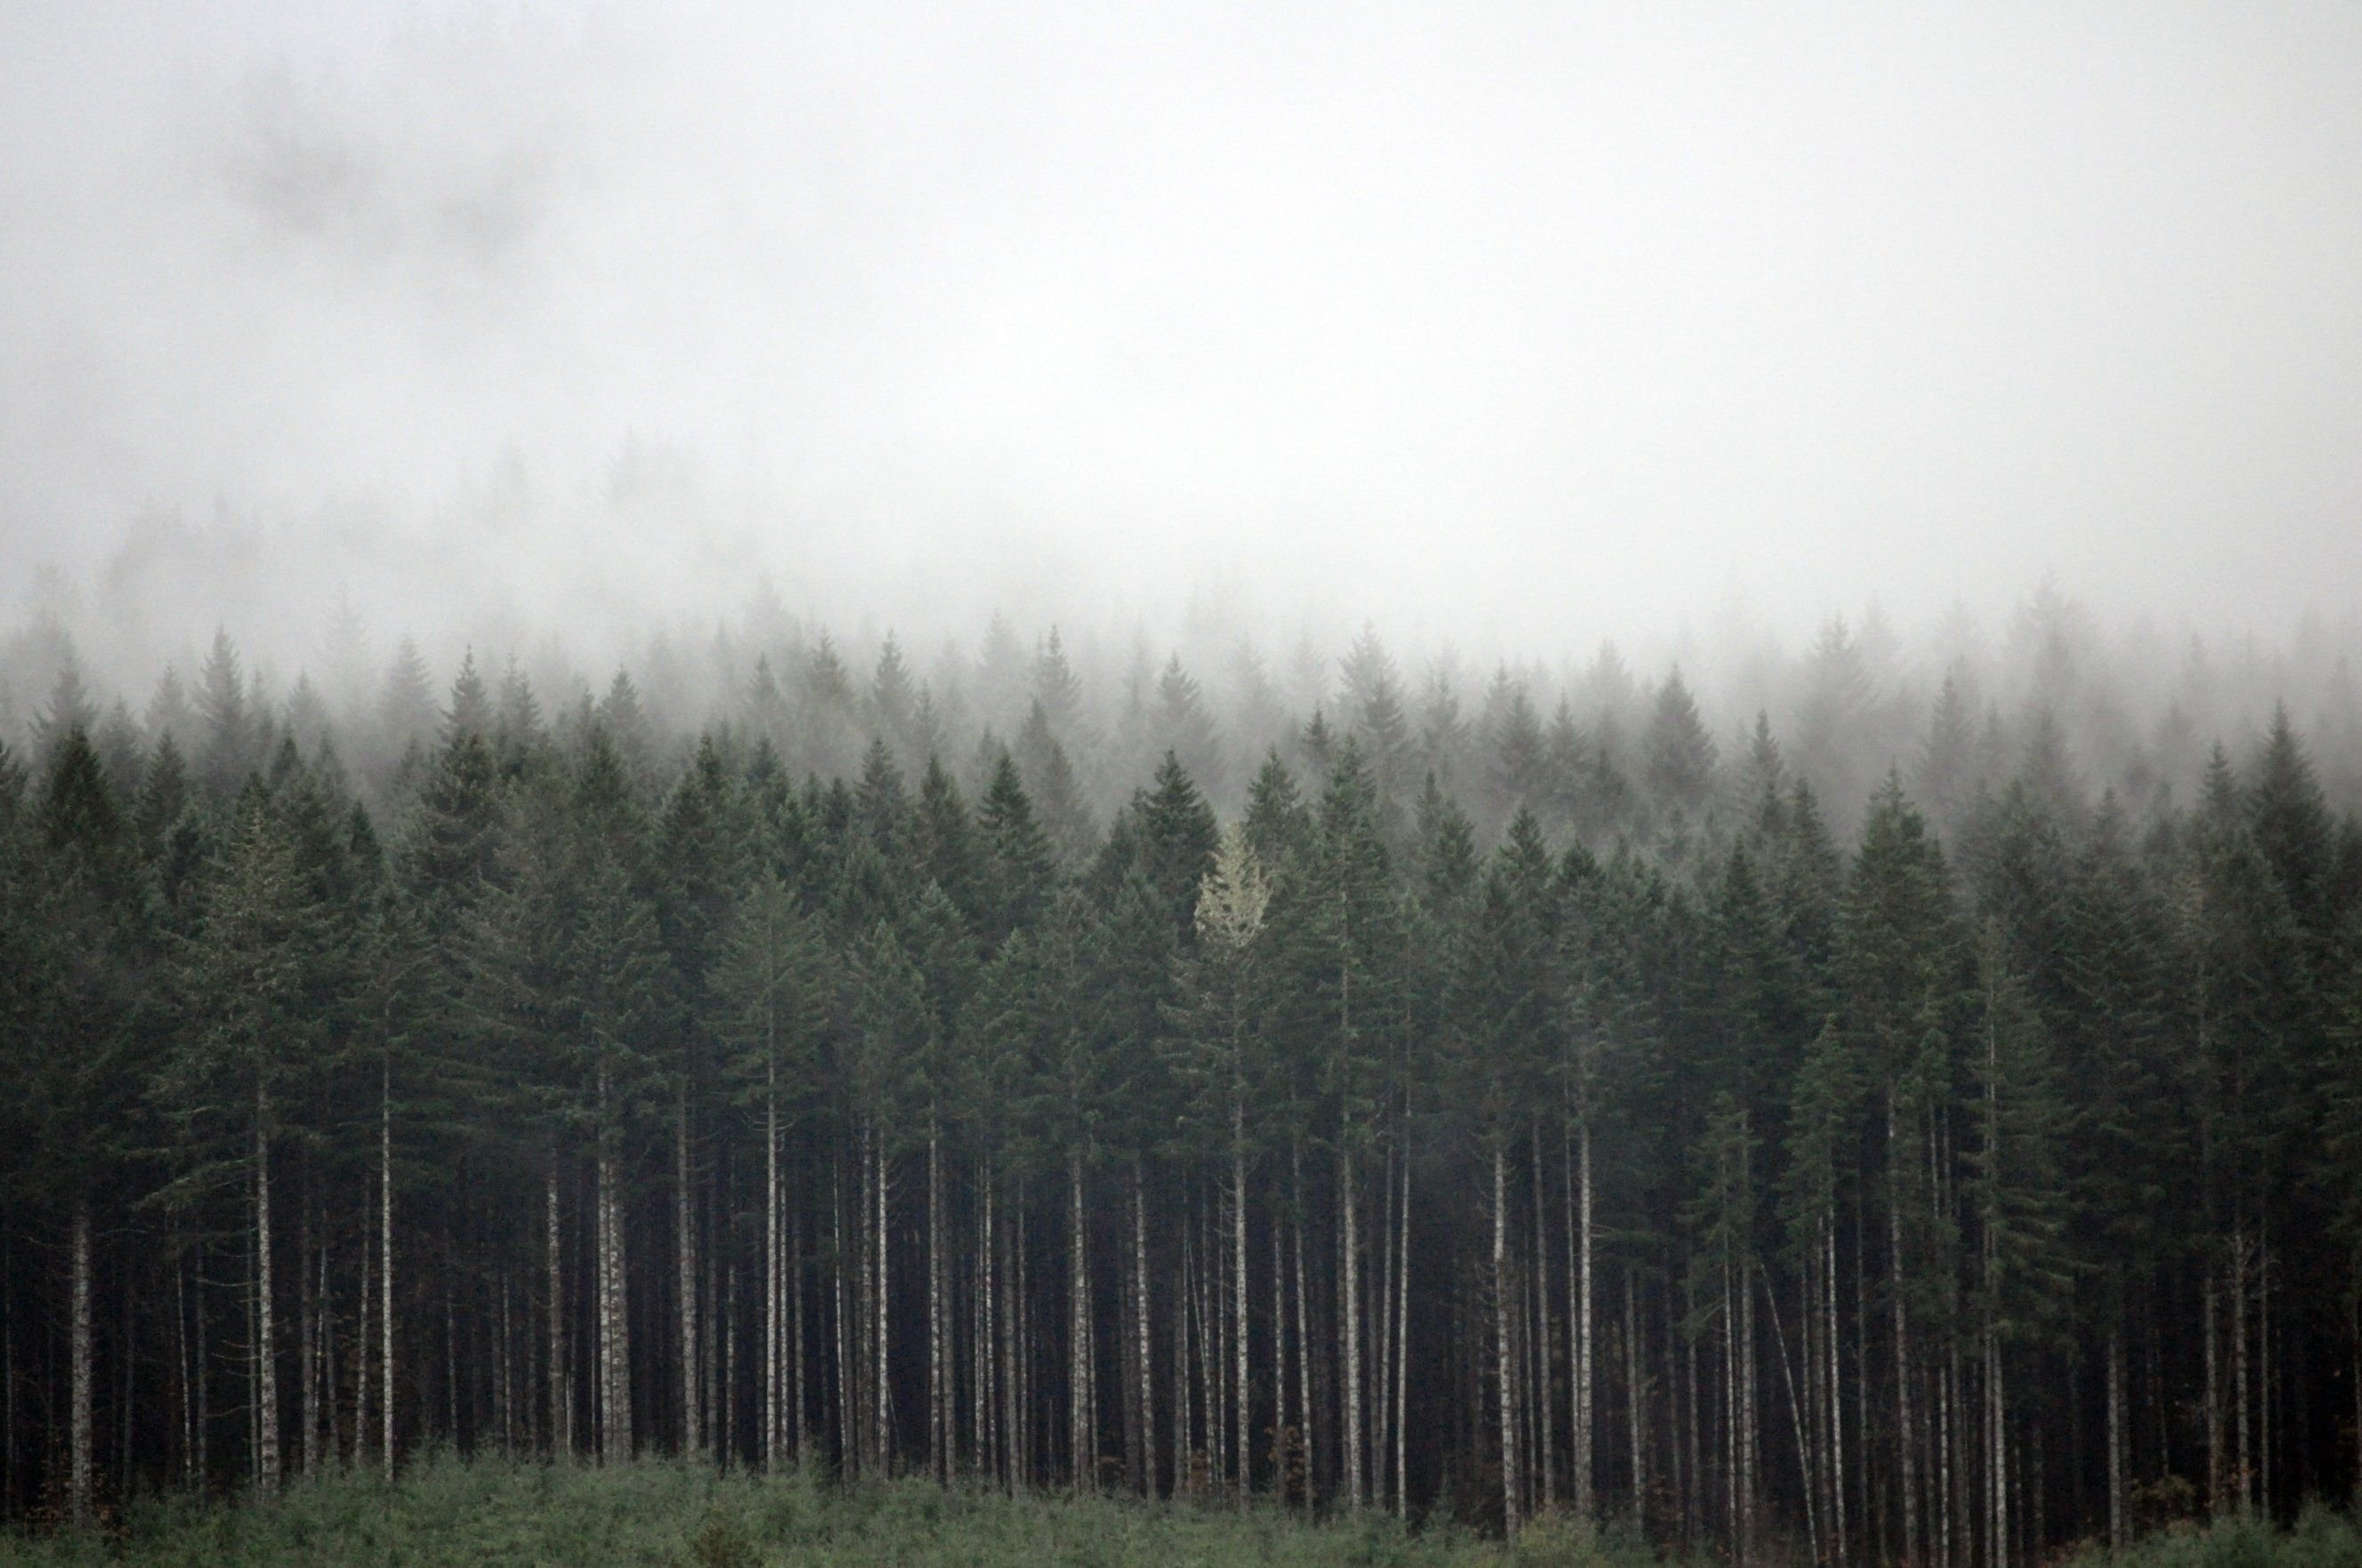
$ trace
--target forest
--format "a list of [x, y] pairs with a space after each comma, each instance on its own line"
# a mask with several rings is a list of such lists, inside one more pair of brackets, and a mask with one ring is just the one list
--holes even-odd
[[1708, 718], [1678, 668], [1406, 679], [1374, 632], [1286, 690], [1248, 656], [1215, 696], [1174, 656], [1107, 680], [996, 621], [960, 688], [916, 670], [893, 636], [855, 662], [822, 633], [758, 628], [591, 687], [467, 657], [443, 685], [410, 643], [366, 688], [266, 682], [226, 634], [132, 712], [56, 638], [7, 650], [48, 686], [0, 766], [0, 1507], [17, 1522], [87, 1526], [144, 1494], [274, 1492], [308, 1474], [399, 1472], [444, 1452], [616, 1466], [658, 1453], [729, 1469], [1397, 1517], [1514, 1536], [1541, 1520], [1612, 1519], [1665, 1550], [1764, 1561], [1999, 1568], [2195, 1518], [2286, 1518], [2362, 1481], [2362, 750], [2343, 666], [2301, 724], [2270, 697], [2135, 723], [2097, 679], [2007, 684], [1962, 662], [1928, 693], [1877, 682], [1842, 624], [1815, 645], [1801, 701], [1733, 726]]

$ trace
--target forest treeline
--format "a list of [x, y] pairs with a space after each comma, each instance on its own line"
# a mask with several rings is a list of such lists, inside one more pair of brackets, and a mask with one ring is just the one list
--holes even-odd
[[[1150, 724], [1126, 741], [1090, 722], [1054, 638], [1035, 650], [1021, 726], [952, 759], [893, 644], [865, 687], [834, 662], [756, 669], [695, 739], [670, 744], [628, 678], [547, 713], [521, 673], [487, 682], [469, 660], [439, 702], [397, 666], [410, 727], [333, 725], [316, 696], [262, 701], [226, 637], [138, 723], [104, 711], [70, 665], [0, 784], [0, 1500], [16, 1515], [85, 1520], [138, 1488], [261, 1486], [334, 1465], [393, 1467], [425, 1448], [619, 1462], [653, 1451], [763, 1466], [1458, 1518], [1512, 1531], [1543, 1513], [1625, 1517], [1653, 1540], [1751, 1562], [2028, 1563], [2061, 1540], [2354, 1496], [2362, 1445], [2362, 826], [2333, 808], [2286, 713], [2239, 755], [2215, 746], [2193, 797], [2088, 795], [2055, 716], [1993, 723], [1949, 686], [1841, 832], [1767, 722], [1725, 756], [1674, 674], [1613, 747], [1504, 675], [1475, 720], [1423, 726], [1374, 638], [1356, 645], [1339, 700], [1284, 726], [1243, 778], [1226, 778], [1217, 715], [1174, 662]], [[1078, 780], [1137, 770], [1111, 812]]]

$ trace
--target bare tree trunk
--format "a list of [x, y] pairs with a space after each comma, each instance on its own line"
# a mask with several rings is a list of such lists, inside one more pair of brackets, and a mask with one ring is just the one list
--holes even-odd
[[1295, 1146], [1295, 1209], [1293, 1223], [1296, 1323], [1294, 1336], [1297, 1402], [1297, 1446], [1303, 1460], [1303, 1495], [1308, 1507], [1314, 1501], [1314, 1455], [1317, 1452], [1311, 1393], [1311, 1345], [1308, 1336], [1308, 1309], [1300, 1143]]
[[[1151, 1328], [1151, 1290], [1146, 1238], [1144, 1190], [1140, 1159], [1134, 1156], [1131, 1177], [1132, 1240], [1133, 1264], [1137, 1286], [1135, 1360], [1142, 1453], [1142, 1485], [1145, 1496], [1155, 1496], [1157, 1465]], [[1241, 1495], [1244, 1492], [1243, 1456], [1241, 1466]], [[1242, 1434], [1244, 1430], [1243, 1402], [1242, 1398]]]
[[784, 1330], [782, 1290], [786, 1265], [782, 1256], [782, 1195], [776, 1053], [766, 1060], [765, 1131], [765, 1342], [761, 1461], [767, 1469], [778, 1470], [783, 1451]]
[[[1283, 1230], [1275, 1212], [1269, 1230], [1272, 1253], [1271, 1339], [1274, 1401], [1273, 1487], [1283, 1509], [1288, 1505], [1292, 1494], [1290, 1466], [1294, 1452], [1293, 1425], [1290, 1419], [1286, 1274], [1284, 1263]], [[2362, 1362], [2362, 1334], [2357, 1334], [2357, 1362]]]
[[1542, 1143], [1538, 1121], [1529, 1129], [1535, 1203], [1533, 1219], [1535, 1333], [1533, 1339], [1537, 1397], [1534, 1422], [1540, 1440], [1539, 1462], [1540, 1506], [1545, 1512], [1556, 1511], [1554, 1423], [1555, 1405], [1553, 1369], [1555, 1345], [1550, 1319], [1551, 1259], [1549, 1253], [1547, 1198]]
[[2234, 1443], [2240, 1511], [2244, 1513], [2252, 1507], [2255, 1471], [2251, 1462], [2250, 1436], [2253, 1415], [2250, 1394], [2250, 1357], [2247, 1316], [2248, 1278], [2247, 1244], [2243, 1226], [2234, 1230], [2232, 1309], [2235, 1427]]
[[1891, 1306], [1897, 1407], [1898, 1484], [1901, 1509], [1901, 1562], [1906, 1564], [1915, 1561], [1918, 1540], [1913, 1440], [1914, 1419], [1911, 1394], [1912, 1371], [1904, 1293], [1904, 1275], [1901, 1222], [1902, 1198], [1901, 1177], [1896, 1158], [1897, 1142], [1895, 1093], [1891, 1086], [1886, 1093], [1886, 1141], [1892, 1190], [1888, 1208], [1890, 1259], [1893, 1271]]
[[[1566, 1284], [1574, 1296], [1568, 1307], [1575, 1331], [1575, 1386], [1573, 1391], [1575, 1430], [1575, 1514], [1588, 1519], [1597, 1507], [1592, 1489], [1599, 1450], [1599, 1428], [1596, 1424], [1596, 1364], [1592, 1326], [1592, 1241], [1597, 1233], [1592, 1223], [1592, 1121], [1588, 1111], [1575, 1117], [1575, 1169], [1567, 1173], [1575, 1185], [1568, 1195], [1575, 1218], [1575, 1248], [1568, 1263], [1574, 1274]], [[1635, 1518], [1639, 1518], [1639, 1491], [1647, 1465], [1636, 1435], [1632, 1444], [1632, 1474], [1635, 1478]], [[1632, 1379], [1632, 1408], [1636, 1408], [1632, 1431], [1639, 1434], [1639, 1379]], [[1625, 1319], [1629, 1328], [1639, 1322], [1628, 1307], [1633, 1282], [1625, 1275]], [[1629, 1370], [1637, 1370], [1640, 1361], [1634, 1353]]]
[[[2006, 1568], [2010, 1561], [2010, 1515], [2007, 1482], [2007, 1410], [2004, 1375], [1996, 1328], [1989, 1320], [1986, 1330], [1988, 1414], [1989, 1432], [1987, 1467], [1989, 1503], [1989, 1562], [1992, 1568]], [[2114, 1339], [2111, 1335], [2111, 1375], [2114, 1373]]]
[[392, 1200], [391, 1134], [390, 1054], [381, 1073], [380, 1163], [380, 1283], [381, 1309], [380, 1319], [381, 1390], [380, 1404], [381, 1424], [381, 1462], [385, 1480], [392, 1480], [396, 1460], [395, 1433], [395, 1333]]
[[1849, 1562], [1844, 1422], [1840, 1368], [1842, 1350], [1838, 1300], [1838, 1259], [1833, 1195], [1825, 1198], [1821, 1224], [1824, 1258], [1825, 1375], [1830, 1471], [1829, 1492], [1834, 1561], [1842, 1568]]
[[692, 1194], [693, 1162], [691, 1154], [689, 1095], [686, 1077], [678, 1091], [675, 1134], [675, 1220], [679, 1307], [681, 1451], [694, 1456], [703, 1454], [706, 1446], [699, 1361], [700, 1338], [697, 1247]]
[[[1628, 1265], [1622, 1272], [1627, 1391], [1628, 1443], [1630, 1453], [1634, 1522], [1645, 1536], [1648, 1516], [1647, 1502], [1650, 1482], [1647, 1441], [1642, 1319], [1638, 1309], [1636, 1271]], [[1590, 1329], [1586, 1321], [1584, 1333], [1586, 1359], [1589, 1352]], [[1589, 1316], [1588, 1294], [1586, 1290], [1585, 1315]]]
[[[1798, 1379], [1791, 1361], [1771, 1278], [1760, 1266], [1757, 1271], [1764, 1302], [1771, 1312], [1775, 1339], [1774, 1345], [1792, 1418], [1792, 1431], [1796, 1449], [1808, 1540], [1817, 1561], [1823, 1552], [1819, 1511], [1820, 1503], [1815, 1480], [1804, 1400], [1800, 1395]], [[1808, 1297], [1810, 1284], [1800, 1281], [1800, 1297]], [[1804, 1386], [1810, 1387], [1812, 1368], [1806, 1366]], [[1809, 1315], [1800, 1316], [1800, 1332], [1809, 1321]]]
[[369, 1246], [367, 1204], [365, 1198], [363, 1217], [354, 1361], [354, 1419], [349, 1463], [357, 1470], [362, 1462], [368, 1432], [372, 1291], [372, 1249]]
[[1407, 1470], [1406, 1403], [1407, 1305], [1407, 1286], [1410, 1254], [1410, 1214], [1411, 1183], [1407, 1118], [1406, 1114], [1400, 1176], [1401, 1197], [1396, 1212], [1401, 1239], [1396, 1251], [1400, 1261], [1396, 1280], [1393, 1391], [1395, 1405], [1392, 1425], [1395, 1441], [1395, 1512], [1398, 1518], [1407, 1518]]
[[927, 1291], [929, 1320], [929, 1461], [931, 1472], [941, 1485], [949, 1485], [952, 1445], [949, 1338], [947, 1330], [944, 1248], [944, 1228], [940, 1121], [931, 1110], [928, 1124], [928, 1239], [929, 1270]]
[[2270, 1309], [2271, 1260], [2268, 1218], [2259, 1223], [2257, 1279], [2257, 1507], [2268, 1517], [2272, 1506], [2273, 1396], [2271, 1320]]
[[870, 1224], [876, 1274], [871, 1295], [873, 1369], [871, 1386], [873, 1402], [872, 1427], [874, 1473], [882, 1479], [891, 1474], [894, 1457], [890, 1373], [890, 1272], [889, 1167], [880, 1136], [871, 1140], [873, 1213]]
[[259, 1081], [255, 1099], [254, 1162], [257, 1342], [255, 1355], [258, 1481], [264, 1493], [276, 1492], [281, 1480], [279, 1397], [275, 1351], [270, 1187], [269, 1159], [269, 1102]]
[[1249, 1342], [1248, 1195], [1246, 1174], [1243, 1095], [1234, 1091], [1232, 1108], [1231, 1210], [1233, 1253], [1233, 1349], [1236, 1386], [1236, 1496], [1242, 1507], [1251, 1492], [1251, 1415], [1249, 1397]]
[[299, 1309], [299, 1402], [302, 1428], [301, 1453], [304, 1474], [315, 1474], [318, 1466], [317, 1441], [319, 1408], [316, 1376], [318, 1297], [312, 1264], [314, 1254], [311, 1208], [308, 1199], [302, 1208], [298, 1249]]
[[1522, 1485], [1518, 1462], [1517, 1381], [1512, 1371], [1510, 1347], [1510, 1312], [1513, 1299], [1507, 1276], [1507, 1245], [1506, 1148], [1497, 1135], [1492, 1154], [1493, 1231], [1491, 1258], [1495, 1323], [1496, 1383], [1498, 1391], [1499, 1439], [1505, 1533], [1513, 1540], [1519, 1531]]
[[1344, 1383], [1343, 1450], [1348, 1508], [1357, 1511], [1364, 1506], [1363, 1376], [1362, 1352], [1356, 1188], [1351, 1127], [1347, 1126], [1339, 1143], [1340, 1177], [1341, 1315], [1343, 1333], [1342, 1367]]
[[784, 1263], [789, 1317], [786, 1356], [790, 1382], [788, 1389], [789, 1456], [799, 1467], [805, 1462], [809, 1412], [806, 1364], [805, 1285], [803, 1271], [802, 1210], [800, 1207], [789, 1209], [788, 1248]]
[[77, 1193], [72, 1215], [70, 1248], [70, 1289], [71, 1381], [69, 1517], [74, 1530], [85, 1530], [93, 1520], [93, 1270], [90, 1208], [87, 1197]]
[[565, 1284], [562, 1262], [559, 1176], [554, 1147], [546, 1175], [546, 1228], [548, 1299], [547, 1304], [549, 1431], [553, 1457], [570, 1459], [574, 1447], [572, 1387], [565, 1320]]
[[2126, 1544], [2126, 1486], [2125, 1401], [2120, 1312], [2112, 1309], [2106, 1351], [2106, 1379], [2109, 1545], [2111, 1551], [2121, 1551]]
[[2210, 1518], [2221, 1518], [2226, 1510], [2226, 1475], [2224, 1452], [2224, 1414], [2218, 1350], [2217, 1264], [2210, 1258], [2205, 1268], [2202, 1299], [2205, 1416], [2208, 1484], [2207, 1503]]
[[1068, 1416], [1069, 1419], [1069, 1485], [1077, 1493], [1095, 1481], [1096, 1434], [1091, 1430], [1088, 1376], [1089, 1305], [1081, 1150], [1069, 1150], [1069, 1239], [1068, 1253], [1069, 1298]]

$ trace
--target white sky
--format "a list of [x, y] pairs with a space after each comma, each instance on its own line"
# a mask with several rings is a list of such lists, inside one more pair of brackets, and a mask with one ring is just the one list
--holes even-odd
[[93, 570], [143, 510], [257, 509], [296, 519], [366, 496], [431, 560], [451, 508], [511, 453], [550, 492], [594, 488], [630, 436], [681, 457], [741, 531], [713, 547], [714, 507], [602, 520], [557, 506], [511, 569], [622, 560], [621, 595], [657, 560], [694, 597], [701, 562], [767, 558], [792, 601], [906, 619], [949, 597], [1082, 596], [1170, 611], [1208, 582], [1283, 611], [1309, 601], [1435, 632], [1569, 640], [1715, 617], [1734, 601], [1791, 627], [1873, 599], [1904, 615], [2011, 603], [2045, 573], [2104, 610], [2269, 633], [2305, 609], [2348, 613], [2362, 581], [2362, 6], [2329, 5], [1101, 5], [452, 6], [0, 1], [0, 569]]

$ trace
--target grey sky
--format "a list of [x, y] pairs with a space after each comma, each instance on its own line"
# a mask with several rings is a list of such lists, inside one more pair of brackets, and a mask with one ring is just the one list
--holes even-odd
[[[1426, 629], [1573, 640], [1723, 614], [1736, 597], [1787, 626], [1874, 599], [1903, 614], [2008, 604], [2046, 571], [2104, 609], [2266, 631], [2305, 608], [2348, 613], [2362, 560], [2362, 6], [875, 6], [579, 7], [125, 4], [0, 0], [0, 560], [90, 569], [148, 507], [202, 520], [219, 503], [293, 520], [326, 564], [353, 516], [431, 555], [513, 454], [547, 498], [502, 569], [614, 553], [613, 589], [697, 594], [703, 572], [767, 558], [791, 601], [909, 620], [931, 595], [1093, 596], [1171, 614], [1193, 587], [1285, 612], [1311, 601]], [[698, 507], [590, 507], [630, 436], [692, 478]]]

